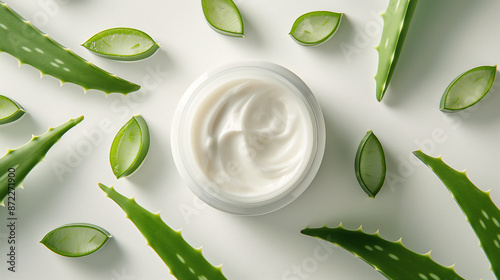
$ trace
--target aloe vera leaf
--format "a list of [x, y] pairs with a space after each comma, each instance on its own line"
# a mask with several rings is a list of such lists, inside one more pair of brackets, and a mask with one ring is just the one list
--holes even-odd
[[453, 169], [443, 162], [441, 158], [430, 157], [419, 150], [413, 153], [436, 174], [452, 194], [454, 198], [466, 216], [470, 224], [477, 236], [485, 253], [491, 264], [491, 269], [499, 280], [500, 278], [500, 211], [491, 199], [489, 192], [484, 192], [477, 188], [468, 178], [465, 172], [460, 172]]
[[377, 73], [375, 77], [376, 81], [376, 96], [378, 101], [381, 101], [386, 91], [395, 69], [413, 16], [418, 0], [390, 0], [388, 7], [382, 15], [384, 21], [384, 25], [380, 43], [376, 48], [379, 54], [379, 60]]
[[290, 36], [298, 43], [302, 45], [309, 46], [318, 45], [325, 42], [333, 36], [339, 27], [343, 13], [338, 13], [327, 11], [314, 11], [302, 15], [296, 19], [290, 32]]
[[64, 225], [53, 230], [46, 234], [40, 242], [53, 252], [63, 256], [72, 257], [82, 257], [93, 253], [100, 249], [108, 240], [111, 236], [108, 231], [96, 225], [85, 223], [74, 223]]
[[[49, 150], [65, 133], [83, 120], [83, 116], [69, 120], [63, 124], [55, 128], [49, 128], [47, 132], [39, 136], [33, 136], [29, 142], [22, 146], [16, 149], [8, 151], [0, 160], [0, 200], [2, 205], [4, 204], [4, 200], [10, 191], [22, 185], [23, 181], [29, 173], [38, 163], [42, 161]], [[14, 174], [13, 178], [10, 174]]]
[[10, 123], [20, 118], [24, 115], [26, 111], [24, 110], [22, 106], [13, 100], [5, 96], [0, 95], [0, 125]]
[[150, 139], [148, 126], [142, 115], [135, 115], [121, 128], [113, 140], [110, 152], [110, 162], [113, 172], [118, 179], [130, 175], [138, 169], [144, 160], [148, 152], [150, 144]]
[[111, 59], [127, 61], [134, 61], [144, 59], [154, 54], [159, 48], [159, 46], [149, 35], [142, 31], [137, 29], [120, 27], [121, 28], [113, 28], [101, 31], [90, 38], [81, 46], [83, 46], [94, 53], [100, 56]]
[[149, 245], [160, 257], [169, 268], [172, 274], [178, 279], [202, 279], [206, 280], [219, 279], [227, 279], [222, 273], [221, 268], [212, 266], [203, 256], [200, 249], [195, 249], [188, 244], [184, 239], [180, 231], [174, 231], [162, 221], [159, 213], [155, 214], [148, 211], [136, 203], [133, 197], [129, 199], [120, 194], [112, 187], [108, 187], [99, 183], [99, 187], [114, 201], [121, 207], [128, 217], [135, 225], [146, 239]]
[[378, 233], [372, 234], [364, 233], [361, 228], [355, 231], [348, 230], [340, 226], [336, 228], [321, 227], [323, 228], [307, 228], [302, 230], [301, 233], [328, 241], [341, 247], [351, 252], [356, 256], [364, 260], [382, 274], [389, 279], [396, 280], [455, 280], [464, 279], [457, 274], [452, 267], [445, 267], [437, 263], [431, 259], [430, 254], [418, 254], [406, 248], [402, 243], [401, 239], [396, 242], [392, 242], [384, 239]]
[[481, 100], [490, 90], [494, 83], [497, 69], [497, 66], [480, 66], [467, 71], [458, 76], [457, 78], [452, 81], [445, 91], [440, 102], [440, 110], [446, 112], [453, 112], [469, 108]]
[[216, 31], [222, 34], [235, 37], [244, 37], [244, 31], [242, 18], [240, 13], [237, 7], [232, 0], [201, 0], [202, 8], [206, 19], [210, 26]]
[[7, 4], [0, 1], [0, 44], [0, 52], [5, 52], [17, 58], [21, 64], [27, 64], [32, 66], [39, 70], [42, 75], [50, 75], [60, 80], [61, 83], [69, 82], [79, 85], [86, 91], [90, 89], [94, 89], [102, 91], [107, 94], [115, 92], [124, 94], [139, 90], [140, 86], [122, 79], [99, 68], [75, 54], [35, 28], [29, 21], [25, 20], [15, 12], [9, 8]]
[[371, 197], [375, 197], [382, 187], [384, 183], [386, 175], [386, 163], [384, 150], [380, 142], [373, 132], [370, 129], [366, 134], [359, 145], [355, 159], [355, 172], [357, 180], [364, 191]]

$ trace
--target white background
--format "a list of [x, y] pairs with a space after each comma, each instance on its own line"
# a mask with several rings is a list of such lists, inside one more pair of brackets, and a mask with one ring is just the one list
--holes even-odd
[[[39, 78], [38, 71], [29, 66], [18, 67], [17, 60], [6, 54], [0, 54], [0, 93], [18, 101], [29, 112], [20, 121], [0, 127], [0, 148], [15, 148], [27, 142], [33, 134], [38, 135], [70, 118], [85, 115], [85, 120], [66, 134], [51, 150], [44, 161], [32, 171], [25, 182], [25, 190], [17, 190], [17, 273], [8, 273], [6, 264], [7, 211], [0, 209], [0, 279], [99, 279], [114, 280], [173, 279], [167, 268], [118, 206], [97, 187], [98, 182], [114, 186], [126, 196], [134, 195], [139, 203], [153, 212], [161, 210], [164, 221], [176, 230], [182, 228], [185, 239], [196, 248], [203, 245], [205, 257], [213, 264], [223, 264], [223, 272], [230, 279], [386, 279], [368, 265], [342, 249], [299, 233], [306, 226], [337, 226], [341, 220], [346, 228], [354, 229], [362, 225], [369, 234], [376, 231], [389, 240], [403, 239], [405, 246], [420, 253], [432, 252], [433, 259], [444, 265], [456, 264], [456, 271], [466, 279], [494, 279], [487, 260], [463, 214], [444, 186], [430, 170], [416, 161], [410, 152], [419, 148], [435, 156], [442, 154], [446, 163], [459, 170], [467, 168], [470, 179], [483, 190], [492, 189], [492, 199], [500, 204], [499, 143], [499, 82], [489, 96], [470, 110], [452, 115], [439, 112], [438, 107], [443, 90], [459, 74], [479, 65], [494, 65], [500, 62], [500, 28], [500, 1], [422, 0], [418, 4], [401, 58], [383, 102], [376, 102], [374, 78], [378, 56], [373, 48], [381, 37], [381, 19], [377, 14], [386, 8], [388, 0], [310, 0], [236, 0], [245, 24], [245, 39], [231, 38], [216, 33], [206, 24], [199, 0], [179, 1], [17, 0], [7, 2], [10, 6], [56, 40], [102, 68], [144, 86], [140, 93], [108, 96], [93, 90], [84, 95], [82, 89], [72, 84], [62, 86], [52, 77]], [[318, 98], [323, 110], [327, 128], [327, 145], [323, 163], [316, 178], [304, 194], [284, 209], [259, 217], [241, 217], [220, 212], [200, 203], [183, 183], [174, 165], [170, 148], [170, 129], [173, 112], [185, 89], [198, 75], [217, 65], [244, 59], [261, 59], [280, 64], [294, 72], [306, 82]], [[131, 63], [106, 60], [90, 53], [79, 45], [101, 30], [120, 26], [132, 27], [148, 32], [161, 46], [161, 50], [147, 60]], [[129, 178], [116, 180], [108, 163], [109, 148], [116, 132], [134, 114], [142, 114], [150, 126], [151, 146], [148, 157], [140, 170]], [[58, 226], [75, 222], [90, 222], [106, 228], [115, 237], [101, 250], [90, 256], [74, 259], [58, 256], [38, 243], [45, 234]], [[368, 198], [358, 185], [354, 173], [354, 158], [359, 141], [370, 128], [384, 145], [391, 177], [375, 199]], [[327, 10], [346, 13], [337, 34], [325, 44], [315, 47], [302, 47], [287, 35], [295, 19], [302, 14], [314, 10]], [[113, 125], [111, 129], [100, 129], [101, 122]], [[64, 174], [55, 170], [65, 165]]]

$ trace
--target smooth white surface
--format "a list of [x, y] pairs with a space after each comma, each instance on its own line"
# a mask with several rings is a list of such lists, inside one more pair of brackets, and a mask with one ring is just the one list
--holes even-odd
[[[17, 218], [18, 265], [16, 273], [8, 273], [6, 261], [6, 210], [0, 208], [0, 279], [173, 279], [164, 264], [146, 244], [142, 236], [114, 202], [104, 196], [97, 183], [111, 184], [127, 196], [134, 195], [139, 203], [153, 212], [161, 210], [163, 219], [174, 228], [182, 228], [188, 242], [197, 247], [203, 245], [205, 257], [215, 264], [223, 263], [223, 271], [229, 279], [386, 279], [365, 263], [344, 250], [302, 235], [298, 232], [306, 226], [338, 225], [341, 220], [348, 229], [362, 226], [369, 233], [379, 229], [383, 237], [392, 240], [402, 238], [407, 247], [421, 253], [432, 250], [434, 259], [445, 265], [455, 264], [456, 271], [466, 279], [494, 279], [477, 239], [460, 210], [438, 178], [411, 155], [411, 151], [420, 148], [433, 155], [441, 154], [447, 163], [459, 170], [467, 168], [470, 179], [483, 190], [492, 189], [491, 196], [500, 205], [499, 144], [498, 81], [488, 96], [470, 110], [451, 115], [438, 111], [439, 101], [445, 88], [457, 75], [476, 66], [497, 64], [500, 60], [499, 18], [500, 2], [491, 0], [472, 1], [456, 0], [419, 1], [398, 67], [382, 104], [376, 101], [374, 76], [377, 64], [377, 53], [373, 48], [380, 38], [381, 20], [376, 14], [386, 9], [388, 1], [317, 0], [236, 1], [244, 19], [246, 36], [242, 39], [226, 37], [215, 32], [205, 22], [199, 1], [134, 1], [60, 0], [56, 2], [8, 1], [10, 6], [56, 40], [104, 69], [142, 85], [141, 94], [106, 96], [93, 90], [84, 95], [79, 87], [69, 84], [59, 87], [59, 82], [49, 76], [39, 80], [39, 72], [28, 66], [17, 67], [17, 61], [6, 54], [0, 54], [0, 93], [15, 98], [29, 113], [17, 122], [0, 128], [0, 147], [15, 148], [27, 142], [32, 134], [40, 134], [72, 117], [85, 115], [85, 120], [66, 135], [49, 153], [46, 160], [34, 169], [25, 182], [25, 189], [17, 191]], [[175, 168], [170, 151], [170, 124], [175, 107], [186, 88], [199, 74], [217, 65], [244, 59], [262, 59], [283, 65], [303, 79], [316, 95], [324, 112], [327, 128], [327, 145], [322, 167], [309, 189], [292, 204], [274, 213], [256, 217], [233, 216], [205, 206], [185, 187]], [[121, 63], [94, 56], [79, 45], [99, 31], [118, 26], [132, 27], [148, 32], [161, 46], [160, 51], [147, 60], [134, 63]], [[140, 170], [127, 179], [115, 180], [107, 159], [114, 134], [134, 114], [140, 113], [147, 120], [151, 134], [150, 153]], [[45, 234], [60, 225], [74, 222], [90, 222], [106, 228], [115, 237], [96, 254], [79, 259], [64, 258], [51, 252], [38, 243]], [[365, 131], [373, 130], [384, 146], [388, 162], [389, 180], [375, 199], [369, 199], [356, 182], [353, 165], [356, 149]], [[303, 13], [314, 10], [329, 10], [346, 13], [338, 32], [325, 44], [311, 48], [299, 46], [287, 35], [294, 20]], [[66, 173], [54, 172], [61, 165]]]

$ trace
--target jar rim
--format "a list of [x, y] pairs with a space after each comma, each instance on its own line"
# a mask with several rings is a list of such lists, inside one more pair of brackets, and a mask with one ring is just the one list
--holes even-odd
[[[275, 211], [289, 204], [304, 192], [313, 180], [320, 166], [324, 153], [326, 138], [326, 134], [324, 121], [320, 106], [312, 92], [300, 78], [289, 70], [279, 65], [269, 62], [257, 60], [247, 60], [223, 65], [211, 69], [201, 75], [188, 87], [176, 108], [173, 120], [171, 134], [171, 148], [175, 164], [183, 180], [195, 195], [210, 206], [225, 212], [242, 215], [259, 215]], [[306, 165], [300, 172], [300, 176], [291, 181], [290, 185], [283, 189], [276, 195], [264, 200], [249, 201], [221, 199], [218, 188], [203, 180], [203, 176], [195, 174], [194, 159], [187, 156], [185, 150], [191, 148], [182, 146], [186, 144], [185, 139], [181, 139], [184, 135], [186, 113], [199, 91], [217, 77], [223, 77], [225, 73], [230, 73], [243, 68], [251, 68], [255, 70], [271, 72], [289, 82], [305, 98], [301, 98], [308, 111], [313, 131], [312, 146], [309, 160]]]

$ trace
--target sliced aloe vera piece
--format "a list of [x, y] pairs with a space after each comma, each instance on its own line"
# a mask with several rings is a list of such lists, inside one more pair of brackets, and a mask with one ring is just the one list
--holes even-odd
[[482, 66], [474, 68], [463, 73], [452, 81], [443, 94], [440, 104], [440, 111], [451, 112], [458, 111], [472, 106], [478, 102], [490, 91], [495, 79], [497, 65], [493, 66]]
[[60, 255], [71, 257], [79, 257], [91, 254], [95, 252], [103, 246], [111, 236], [106, 230], [93, 224], [83, 223], [77, 223], [71, 224], [64, 225], [53, 230], [44, 236], [44, 237], [40, 242], [52, 251]]
[[93, 36], [82, 45], [84, 47], [98, 55], [108, 58], [117, 60], [132, 61], [144, 59], [154, 54], [158, 50], [159, 46], [149, 35], [142, 31], [136, 29], [120, 27], [121, 28], [113, 28], [102, 31]]
[[220, 33], [226, 35], [237, 37], [243, 37], [243, 23], [240, 12], [237, 7], [232, 0], [202, 0], [202, 6], [205, 17], [210, 26], [215, 30]]
[[115, 175], [118, 179], [130, 175], [138, 169], [144, 160], [148, 152], [150, 144], [149, 130], [147, 124], [141, 115], [135, 115], [121, 128], [115, 137], [112, 144], [110, 154], [110, 162]]
[[382, 146], [378, 139], [370, 129], [362, 140], [358, 148], [355, 160], [355, 171], [358, 182], [365, 192], [371, 197], [375, 197], [382, 187], [386, 176], [386, 163], [384, 151]]
[[339, 27], [341, 20], [343, 14], [327, 11], [314, 11], [302, 15], [296, 19], [289, 34], [298, 44], [309, 46], [318, 45], [326, 41], [332, 37]]
[[11, 99], [7, 97], [0, 95], [0, 125], [2, 124], [6, 124], [14, 121], [20, 118], [25, 114], [25, 110], [18, 103]]

